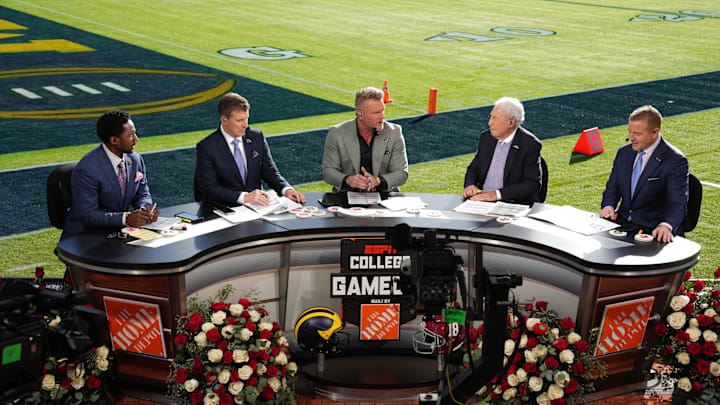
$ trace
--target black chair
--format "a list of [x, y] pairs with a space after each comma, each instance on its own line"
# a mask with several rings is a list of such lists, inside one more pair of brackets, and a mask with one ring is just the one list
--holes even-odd
[[198, 182], [197, 175], [197, 174], [194, 175], [193, 184], [194, 198], [196, 202], [198, 202], [202, 201], [202, 193]]
[[540, 155], [541, 167], [541, 173], [542, 179], [541, 184], [541, 188], [538, 194], [538, 202], [543, 203], [546, 199], [547, 195], [548, 181], [548, 169], [547, 164], [544, 158]]
[[686, 214], [683, 223], [683, 228], [684, 232], [690, 232], [696, 227], [700, 214], [703, 190], [702, 189], [702, 185], [697, 177], [691, 173], [689, 175], [689, 188], [688, 203], [686, 209]]
[[63, 228], [66, 216], [72, 204], [71, 176], [72, 172], [76, 165], [76, 162], [60, 165], [48, 176], [46, 188], [46, 196], [48, 215], [51, 224], [55, 227], [59, 229]]

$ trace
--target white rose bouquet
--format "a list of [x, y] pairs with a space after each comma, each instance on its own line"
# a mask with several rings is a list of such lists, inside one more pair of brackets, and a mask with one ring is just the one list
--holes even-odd
[[[673, 396], [676, 400], [699, 404], [720, 403], [720, 343], [717, 336], [720, 331], [720, 288], [709, 286], [702, 280], [690, 280], [692, 273], [688, 271], [678, 295], [672, 298], [666, 316], [655, 326], [654, 331], [659, 338], [658, 344], [652, 348], [650, 355], [652, 360], [667, 366], [670, 372], [662, 374], [663, 385], [674, 387]], [[720, 266], [714, 275], [720, 278]]]
[[168, 380], [169, 396], [184, 404], [296, 404], [294, 389], [298, 365], [289, 361], [290, 353], [283, 329], [277, 322], [268, 322], [268, 311], [246, 298], [232, 304], [224, 302], [233, 289], [226, 287], [218, 293], [217, 301], [191, 299], [188, 306], [190, 312], [178, 319], [174, 341], [177, 351]]
[[[605, 364], [591, 356], [589, 344], [574, 330], [575, 324], [571, 318], [560, 319], [554, 311], [548, 310], [547, 302], [537, 301], [534, 305], [530, 303], [522, 308], [518, 317], [508, 315], [508, 331], [511, 338], [505, 342], [505, 360], [511, 363], [508, 371], [501, 380], [493, 382], [491, 386], [482, 388], [470, 402], [484, 404], [562, 404], [583, 402], [584, 394], [594, 391], [593, 380], [606, 376]], [[470, 330], [468, 334], [475, 361], [480, 357], [484, 328], [482, 324], [478, 328]], [[464, 362], [468, 367], [470, 359], [467, 355]]]

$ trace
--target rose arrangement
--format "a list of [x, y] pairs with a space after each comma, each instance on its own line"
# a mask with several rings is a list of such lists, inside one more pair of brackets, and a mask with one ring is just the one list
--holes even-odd
[[[674, 385], [673, 398], [683, 398], [688, 404], [701, 403], [720, 403], [720, 343], [717, 338], [720, 330], [720, 289], [706, 285], [702, 280], [691, 281], [691, 271], [685, 274], [684, 282], [678, 294], [671, 299], [670, 307], [664, 321], [657, 324], [654, 331], [659, 337], [659, 343], [650, 351], [657, 363], [668, 366], [669, 372], [662, 375], [664, 386]], [[715, 277], [720, 277], [720, 267], [715, 272]]]
[[39, 390], [34, 391], [30, 397], [25, 400], [24, 404], [45, 404], [49, 403], [78, 405], [83, 404], [101, 404], [110, 403], [110, 395], [106, 379], [107, 371], [110, 366], [111, 358], [109, 349], [105, 346], [96, 347], [85, 359], [70, 361], [64, 358], [58, 359], [50, 355], [46, 360]]
[[[605, 364], [592, 356], [590, 346], [587, 341], [574, 331], [575, 323], [571, 318], [560, 319], [556, 312], [548, 309], [548, 302], [539, 301], [521, 307], [519, 316], [508, 314], [508, 330], [510, 337], [504, 344], [505, 364], [511, 363], [507, 372], [501, 380], [493, 379], [489, 387], [483, 387], [473, 399], [474, 403], [528, 404], [532, 403], [557, 405], [584, 402], [584, 394], [594, 391], [593, 381], [606, 375]], [[481, 324], [478, 328], [470, 329], [468, 334], [470, 339], [473, 359], [477, 360], [481, 355], [482, 341], [484, 329]], [[467, 368], [470, 360], [467, 355], [465, 361]]]
[[172, 364], [172, 370], [168, 380], [169, 395], [183, 403], [214, 405], [247, 404], [295, 404], [296, 400], [294, 393], [297, 365], [290, 361], [288, 342], [280, 325], [276, 322], [267, 322], [268, 312], [262, 307], [248, 299], [241, 299], [235, 304], [223, 302], [231, 290], [227, 287], [218, 294], [219, 300], [191, 301], [188, 314], [179, 318], [174, 342], [177, 348], [177, 354]]

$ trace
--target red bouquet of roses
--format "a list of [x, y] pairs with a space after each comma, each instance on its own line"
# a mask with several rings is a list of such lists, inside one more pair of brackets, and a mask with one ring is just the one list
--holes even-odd
[[[508, 332], [510, 337], [506, 340], [504, 348], [505, 359], [512, 364], [501, 380], [492, 380], [490, 386], [482, 388], [474, 398], [475, 403], [510, 404], [525, 404], [530, 403], [559, 405], [582, 402], [585, 394], [594, 391], [593, 380], [606, 375], [605, 364], [592, 356], [588, 342], [574, 331], [575, 323], [571, 318], [560, 319], [554, 311], [548, 310], [548, 302], [538, 301], [534, 304], [530, 303], [522, 307], [519, 316], [508, 314]], [[480, 358], [484, 329], [482, 325], [469, 331], [469, 335], [474, 360]], [[470, 359], [466, 358], [464, 363], [469, 364]]]
[[290, 353], [283, 329], [278, 323], [266, 321], [268, 311], [247, 299], [241, 299], [235, 304], [207, 301], [190, 305], [191, 313], [181, 317], [178, 322], [174, 342], [178, 353], [174, 360], [168, 382], [170, 395], [182, 403], [228, 405], [233, 403], [252, 404], [294, 404], [296, 400], [294, 393], [297, 365], [289, 361]]
[[[669, 373], [662, 374], [663, 382], [666, 386], [673, 384], [674, 389], [673, 396], [677, 398], [686, 398], [697, 403], [720, 403], [720, 343], [717, 338], [720, 333], [720, 288], [709, 286], [702, 280], [690, 281], [691, 272], [687, 271], [679, 294], [671, 299], [670, 306], [664, 320], [657, 324], [654, 331], [659, 337], [659, 343], [652, 349], [651, 354], [658, 363], [668, 366]], [[720, 278], [720, 267], [714, 274]]]

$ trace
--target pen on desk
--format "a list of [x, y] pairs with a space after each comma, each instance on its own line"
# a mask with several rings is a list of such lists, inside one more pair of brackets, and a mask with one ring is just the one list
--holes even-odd
[[158, 203], [154, 203], [153, 206], [152, 206], [150, 211], [151, 213], [155, 211], [157, 204]]

